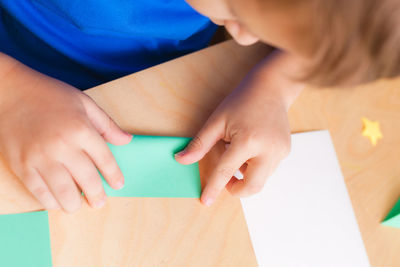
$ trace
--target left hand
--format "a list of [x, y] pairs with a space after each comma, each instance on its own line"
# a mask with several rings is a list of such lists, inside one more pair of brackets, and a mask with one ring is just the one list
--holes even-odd
[[[201, 200], [205, 205], [210, 206], [225, 187], [229, 190], [232, 195], [243, 197], [258, 193], [263, 187], [267, 178], [275, 169], [281, 160], [285, 158], [290, 152], [290, 131], [287, 113], [288, 105], [282, 94], [270, 88], [256, 79], [248, 79], [228, 96], [217, 108], [202, 128], [186, 148], [175, 155], [177, 161], [183, 164], [189, 164], [199, 161], [220, 139], [229, 144], [210, 176], [201, 196]], [[234, 175], [239, 168], [243, 175], [244, 179], [237, 179]]]

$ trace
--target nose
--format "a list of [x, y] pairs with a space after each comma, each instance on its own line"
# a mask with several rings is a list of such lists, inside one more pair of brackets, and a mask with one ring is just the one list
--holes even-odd
[[249, 32], [241, 26], [238, 22], [234, 21], [225, 21], [225, 26], [226, 30], [230, 33], [234, 40], [239, 44], [244, 46], [251, 45], [257, 42], [259, 39], [251, 33]]

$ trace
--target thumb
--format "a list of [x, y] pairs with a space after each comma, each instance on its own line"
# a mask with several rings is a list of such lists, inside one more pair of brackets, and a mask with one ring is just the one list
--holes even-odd
[[207, 122], [194, 138], [191, 141], [184, 150], [175, 154], [175, 158], [179, 163], [184, 164], [191, 164], [198, 161], [202, 159], [207, 152], [224, 136], [224, 122], [217, 120], [214, 120]]
[[88, 117], [90, 121], [99, 134], [103, 137], [105, 141], [115, 145], [124, 145], [129, 143], [132, 139], [132, 135], [124, 131], [113, 121], [111, 117], [94, 102], [90, 97], [83, 93], [82, 101]]

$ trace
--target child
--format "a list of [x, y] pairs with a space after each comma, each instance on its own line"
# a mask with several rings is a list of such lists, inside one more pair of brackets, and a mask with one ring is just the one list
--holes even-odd
[[[37, 199], [48, 209], [61, 208], [70, 213], [80, 208], [81, 189], [92, 207], [102, 207], [106, 198], [96, 166], [111, 186], [117, 189], [122, 187], [124, 179], [105, 141], [119, 145], [130, 143], [132, 136], [119, 128], [91, 99], [76, 88], [84, 89], [204, 47], [215, 30], [207, 17], [217, 24], [224, 25], [238, 43], [248, 45], [259, 40], [282, 50], [258, 64], [242, 83], [222, 102], [186, 149], [176, 155], [176, 160], [185, 165], [201, 159], [217, 141], [222, 139], [229, 145], [209, 179], [200, 200], [210, 206], [224, 187], [236, 196], [248, 196], [261, 190], [266, 179], [290, 150], [290, 131], [286, 112], [304, 86], [303, 81], [318, 85], [332, 85], [357, 83], [399, 75], [399, 53], [400, 31], [396, 30], [400, 16], [399, 3], [395, 0], [189, 0], [188, 4], [205, 16], [199, 15], [181, 0], [147, 0], [125, 1], [90, 0], [85, 1], [61, 0], [0, 0], [0, 77], [0, 151], [12, 169]], [[245, 176], [243, 180], [235, 179], [234, 174], [239, 168]]]

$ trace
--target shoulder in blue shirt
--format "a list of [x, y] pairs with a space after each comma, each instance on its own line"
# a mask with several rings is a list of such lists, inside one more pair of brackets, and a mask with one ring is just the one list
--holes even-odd
[[43, 73], [66, 82], [81, 89], [85, 89], [152, 66], [202, 48], [207, 45], [216, 28], [209, 20], [196, 12], [183, 0], [66, 0], [0, 0], [0, 51], [9, 55], [29, 66]]

